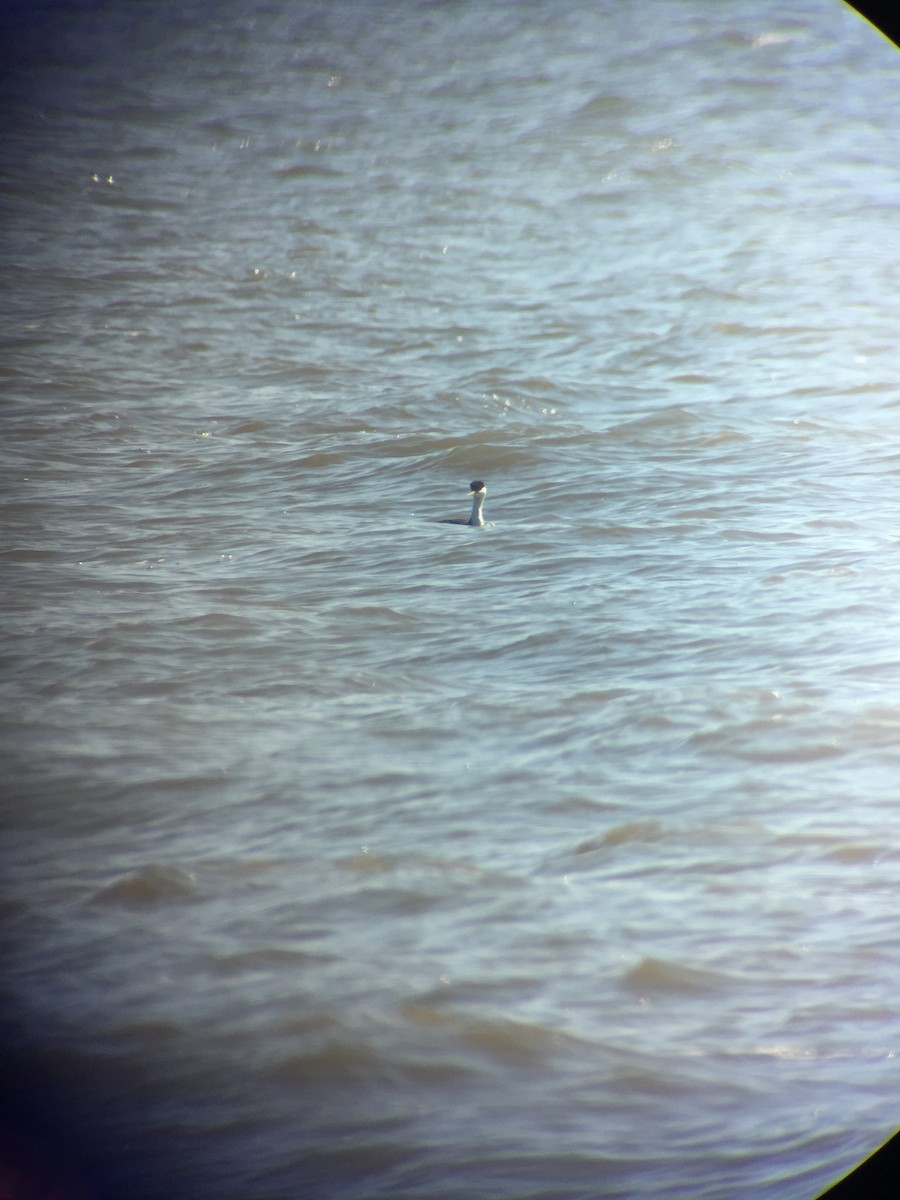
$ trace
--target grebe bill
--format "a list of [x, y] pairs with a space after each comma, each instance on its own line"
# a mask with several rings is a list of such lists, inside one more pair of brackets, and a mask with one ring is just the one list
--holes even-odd
[[482, 510], [486, 494], [486, 484], [480, 480], [471, 481], [469, 495], [473, 498], [471, 513], [468, 519], [444, 519], [439, 523], [446, 523], [469, 526], [484, 526], [485, 522], [482, 515]]

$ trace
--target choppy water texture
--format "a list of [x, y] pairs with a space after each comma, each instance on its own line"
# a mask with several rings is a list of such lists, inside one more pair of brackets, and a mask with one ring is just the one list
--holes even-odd
[[[830, 0], [461, 3], [102, 2], [14, 8], [6, 20], [3, 348], [4, 1043], [10, 1092], [74, 1152], [97, 1196], [149, 1200], [690, 1198], [807, 1200], [897, 1128], [899, 1047], [900, 513], [900, 59], [852, 10]], [[488, 481], [484, 530], [437, 523], [467, 514], [469, 479]]]

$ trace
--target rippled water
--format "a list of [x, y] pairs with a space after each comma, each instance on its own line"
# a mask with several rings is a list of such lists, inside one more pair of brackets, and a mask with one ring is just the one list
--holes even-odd
[[[6, 22], [3, 349], [4, 988], [1, 1009], [8, 1101], [73, 1152], [96, 1197], [245, 1200], [412, 1198], [810, 1198], [897, 1127], [900, 689], [898, 73], [897, 53], [849, 9], [829, 0], [612, 3], [115, 3], [35, 5]], [[469, 479], [488, 481], [483, 530], [438, 523], [467, 515]]]

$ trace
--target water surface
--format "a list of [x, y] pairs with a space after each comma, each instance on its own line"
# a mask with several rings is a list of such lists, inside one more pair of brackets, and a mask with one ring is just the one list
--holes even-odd
[[[81, 1162], [99, 1197], [274, 1200], [659, 1198], [808, 1200], [897, 1127], [900, 652], [898, 261], [900, 78], [895, 51], [849, 9], [829, 0], [608, 3], [173, 3], [127, 6], [36, 5], [7, 34], [15, 65], [5, 82], [3, 393], [4, 996], [1, 1009], [10, 1080]], [[484, 530], [438, 523], [467, 513], [469, 479], [488, 481]]]

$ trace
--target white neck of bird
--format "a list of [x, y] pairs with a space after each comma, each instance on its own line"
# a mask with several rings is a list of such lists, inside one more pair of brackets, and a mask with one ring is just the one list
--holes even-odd
[[472, 505], [471, 515], [468, 524], [474, 526], [480, 526], [484, 525], [484, 521], [481, 512], [485, 497], [484, 491], [480, 491], [474, 495]]

